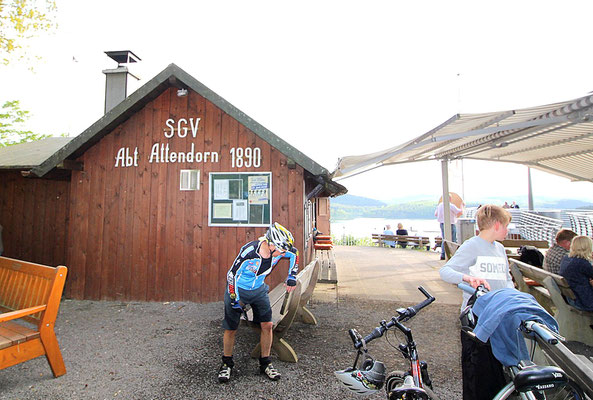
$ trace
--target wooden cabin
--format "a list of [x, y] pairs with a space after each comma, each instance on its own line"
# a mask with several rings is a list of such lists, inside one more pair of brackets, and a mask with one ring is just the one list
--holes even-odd
[[[314, 254], [311, 234], [318, 214], [317, 200], [346, 193], [346, 189], [330, 179], [328, 171], [236, 108], [178, 67], [172, 64], [114, 107], [81, 134], [73, 138], [55, 138], [0, 149], [0, 223], [3, 227], [4, 255], [43, 264], [69, 266], [65, 292], [67, 297], [82, 299], [212, 302], [223, 298], [226, 273], [242, 245], [261, 236], [272, 221], [280, 222], [292, 232], [301, 255], [300, 264], [305, 266]], [[269, 278], [274, 286], [286, 278], [288, 263], [284, 260]]]

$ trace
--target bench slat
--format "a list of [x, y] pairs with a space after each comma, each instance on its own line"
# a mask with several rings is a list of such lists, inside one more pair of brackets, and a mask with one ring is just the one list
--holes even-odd
[[[46, 356], [55, 377], [63, 375], [66, 371], [55, 334], [54, 327], [67, 272], [67, 267], [59, 266], [55, 268], [4, 257], [0, 257], [0, 370], [42, 355]], [[13, 320], [26, 321], [35, 325], [35, 329], [30, 329], [23, 325], [13, 322]]]
[[505, 248], [510, 247], [533, 246], [537, 248], [541, 248], [545, 249], [549, 248], [549, 243], [545, 240], [535, 240], [515, 239], [507, 239], [499, 241]]
[[[0, 324], [0, 348], [4, 348], [13, 345], [21, 343], [34, 338], [38, 338], [40, 336], [38, 332], [20, 325], [13, 322], [7, 322]], [[5, 347], [1, 347], [4, 343]], [[10, 343], [4, 340], [7, 339]]]

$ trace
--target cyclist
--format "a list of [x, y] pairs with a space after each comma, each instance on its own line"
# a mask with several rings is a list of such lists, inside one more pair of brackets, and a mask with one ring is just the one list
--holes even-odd
[[224, 300], [225, 314], [222, 326], [224, 327], [222, 364], [218, 373], [218, 379], [221, 383], [229, 381], [234, 364], [233, 359], [233, 351], [236, 332], [245, 303], [252, 307], [254, 322], [259, 322], [261, 329], [260, 340], [261, 354], [259, 359], [260, 373], [265, 374], [270, 380], [278, 380], [282, 376], [271, 363], [270, 356], [273, 332], [272, 312], [268, 295], [269, 286], [263, 281], [281, 258], [285, 257], [290, 259], [289, 273], [285, 285], [288, 292], [294, 290], [296, 283], [296, 276], [298, 269], [298, 250], [293, 246], [294, 239], [291, 233], [276, 221], [269, 228], [264, 236], [243, 246], [227, 274], [227, 285]]
[[[440, 276], [444, 281], [455, 284], [466, 282], [475, 288], [482, 283], [489, 290], [514, 287], [509, 271], [508, 262], [504, 247], [496, 241], [506, 238], [507, 232], [507, 227], [511, 220], [511, 214], [506, 210], [496, 205], [483, 205], [476, 214], [476, 218], [480, 232], [478, 236], [473, 237], [463, 243], [448, 262], [440, 270]], [[461, 331], [462, 357], [463, 396], [464, 400], [471, 400], [492, 399], [505, 384], [505, 380], [501, 363], [493, 355], [490, 346], [480, 344], [472, 340], [463, 330]], [[470, 295], [464, 292], [462, 311], [466, 305]]]

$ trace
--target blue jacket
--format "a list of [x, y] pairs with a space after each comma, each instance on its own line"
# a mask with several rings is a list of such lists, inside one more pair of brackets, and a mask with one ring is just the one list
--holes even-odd
[[474, 332], [479, 340], [486, 343], [489, 338], [493, 354], [504, 366], [515, 366], [522, 360], [529, 360], [530, 356], [523, 335], [520, 330], [521, 322], [525, 320], [531, 320], [542, 323], [558, 333], [558, 324], [555, 319], [542, 308], [532, 295], [524, 293], [512, 288], [505, 288], [490, 292], [478, 298], [473, 307], [472, 311], [479, 318]]
[[590, 261], [583, 258], [565, 256], [562, 260], [560, 266], [560, 274], [564, 277], [575, 294], [576, 297], [575, 306], [583, 310], [593, 311], [593, 286], [589, 283], [589, 279], [593, 277], [593, 267]]
[[284, 257], [290, 259], [289, 275], [287, 279], [295, 279], [298, 269], [298, 251], [294, 246], [282, 256], [273, 257], [266, 259], [262, 258], [259, 253], [262, 241], [257, 240], [248, 243], [243, 246], [227, 274], [227, 289], [230, 295], [235, 294], [237, 302], [239, 299], [239, 293], [236, 288], [251, 290], [257, 289], [263, 285], [266, 277], [272, 270], [279, 260]]

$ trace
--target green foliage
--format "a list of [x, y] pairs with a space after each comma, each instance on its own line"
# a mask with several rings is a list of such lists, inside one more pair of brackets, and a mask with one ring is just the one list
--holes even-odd
[[[0, 0], [0, 52], [4, 65], [9, 63], [9, 55], [17, 52], [23, 49], [23, 43], [40, 32], [49, 31], [57, 25], [55, 21], [55, 15], [57, 8], [55, 0]], [[19, 58], [24, 58], [22, 54]]]
[[18, 100], [5, 102], [0, 111], [0, 147], [4, 147], [15, 144], [40, 140], [50, 136], [51, 135], [45, 135], [33, 133], [32, 131], [22, 130], [21, 126], [29, 117], [29, 112], [20, 109], [20, 104]]

